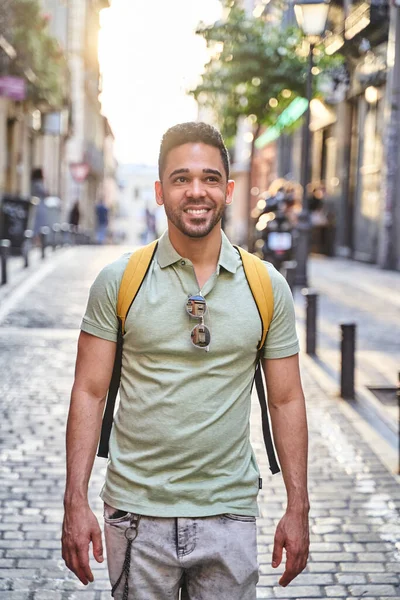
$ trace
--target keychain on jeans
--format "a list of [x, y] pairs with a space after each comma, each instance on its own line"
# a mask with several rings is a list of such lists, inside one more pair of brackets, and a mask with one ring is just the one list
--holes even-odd
[[140, 519], [140, 515], [132, 515], [131, 520], [130, 519], [131, 525], [125, 531], [125, 537], [127, 540], [127, 548], [124, 560], [122, 571], [118, 579], [112, 588], [111, 594], [114, 598], [114, 594], [120, 583], [125, 573], [125, 582], [124, 591], [122, 600], [128, 600], [129, 590], [129, 578], [131, 559], [131, 547], [133, 542], [136, 538], [138, 534], [138, 530]]

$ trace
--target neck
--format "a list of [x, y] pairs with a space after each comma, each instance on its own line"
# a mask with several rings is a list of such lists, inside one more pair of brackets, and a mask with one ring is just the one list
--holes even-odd
[[218, 262], [222, 240], [220, 224], [217, 224], [207, 236], [200, 238], [192, 238], [185, 235], [171, 223], [168, 223], [168, 231], [170, 242], [175, 249], [181, 256], [190, 260], [195, 267], [204, 267], [211, 266], [216, 268]]

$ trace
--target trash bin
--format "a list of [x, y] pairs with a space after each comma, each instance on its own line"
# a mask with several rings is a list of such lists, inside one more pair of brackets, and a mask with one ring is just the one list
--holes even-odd
[[32, 229], [34, 224], [36, 206], [39, 202], [37, 198], [29, 198], [13, 195], [4, 195], [1, 200], [0, 211], [0, 237], [3, 239], [9, 239], [11, 243], [11, 254], [18, 255], [22, 253], [22, 248], [24, 241], [24, 232], [28, 229]]

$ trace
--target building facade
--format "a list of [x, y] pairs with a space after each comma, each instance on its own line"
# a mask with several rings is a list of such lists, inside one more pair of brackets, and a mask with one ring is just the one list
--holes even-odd
[[24, 22], [23, 17], [19, 16], [18, 27], [25, 27], [27, 38], [46, 36], [47, 40], [53, 40], [57, 46], [53, 48], [52, 65], [56, 67], [54, 88], [46, 95], [46, 87], [49, 82], [41, 80], [50, 74], [37, 71], [35, 65], [39, 66], [40, 62], [26, 53], [31, 40], [27, 39], [25, 49], [20, 38], [17, 47], [13, 48], [13, 26], [15, 15], [18, 11], [18, 2], [5, 2], [0, 23], [0, 75], [2, 83], [0, 89], [0, 194], [11, 194], [26, 197], [30, 196], [30, 182], [31, 170], [35, 167], [42, 167], [45, 173], [47, 190], [53, 195], [60, 195], [63, 144], [66, 138], [68, 125], [68, 75], [66, 63], [63, 56], [67, 30], [67, 5], [61, 0], [44, 0], [39, 5], [40, 13], [36, 15], [36, 23]]
[[[102, 198], [111, 206], [116, 202], [116, 166], [113, 154], [113, 136], [108, 121], [101, 113], [99, 98], [101, 84], [97, 48], [100, 10], [109, 6], [108, 0], [40, 0], [36, 26], [25, 22], [27, 36], [47, 36], [53, 45], [58, 80], [57, 95], [45, 94], [46, 82], [42, 80], [45, 75], [27, 68], [31, 62], [29, 56], [24, 57], [25, 50], [20, 40], [17, 53], [12, 45], [12, 33], [13, 11], [18, 9], [18, 3], [10, 0], [0, 18], [0, 181], [0, 196], [7, 194], [29, 197], [31, 170], [40, 167], [43, 171], [48, 195], [58, 197], [59, 218], [66, 221], [74, 201], [80, 201], [81, 226], [91, 231], [95, 230], [95, 203]], [[9, 88], [11, 84], [22, 85], [21, 90]]]
[[[98, 44], [99, 14], [100, 10], [109, 6], [108, 0], [71, 0], [69, 4], [68, 51], [68, 61], [70, 72], [71, 100], [71, 132], [66, 145], [65, 198], [65, 210], [67, 215], [74, 202], [79, 201], [82, 223], [84, 227], [91, 230], [95, 229], [95, 206], [97, 202], [104, 199], [104, 146], [107, 135], [108, 126], [102, 113], [99, 99], [100, 87], [100, 75], [98, 59]], [[82, 180], [76, 176], [76, 165], [81, 165], [86, 172], [86, 177]]]
[[382, 189], [384, 181], [385, 156], [384, 148], [387, 125], [387, 98], [390, 93], [387, 83], [387, 66], [389, 11], [389, 3], [384, 1], [358, 3], [345, 2], [332, 4], [330, 27], [332, 33], [326, 40], [327, 52], [331, 47], [336, 48], [345, 56], [345, 63], [331, 79], [331, 90], [327, 85], [326, 98], [334, 118], [313, 131], [313, 179], [325, 183], [327, 204], [336, 217], [335, 249], [337, 254], [372, 263], [378, 263], [382, 231], [383, 200]]
[[[334, 242], [332, 251], [338, 255], [391, 268], [400, 269], [400, 197], [395, 191], [399, 189], [400, 107], [400, 8], [384, 0], [331, 0], [327, 34], [324, 41], [328, 55], [340, 52], [344, 57], [344, 62], [319, 81], [319, 99], [311, 101], [311, 123], [312, 145], [310, 153], [310, 185], [322, 184], [325, 190], [325, 205], [334, 228]], [[272, 150], [275, 146], [276, 174], [281, 177], [289, 176], [295, 180], [299, 180], [302, 130], [298, 130], [289, 137], [283, 134], [268, 146]], [[262, 150], [256, 156], [255, 165], [258, 170], [258, 181], [265, 181], [265, 167], [270, 161], [269, 174], [273, 173], [273, 158]], [[287, 12], [289, 20], [293, 22], [290, 6]]]

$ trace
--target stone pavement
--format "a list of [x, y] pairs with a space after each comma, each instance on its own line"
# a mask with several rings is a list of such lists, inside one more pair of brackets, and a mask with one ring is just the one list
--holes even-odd
[[[356, 343], [356, 390], [358, 399], [369, 412], [372, 420], [377, 417], [387, 424], [389, 430], [388, 437], [393, 445], [397, 446], [398, 424], [398, 408], [395, 402], [391, 405], [382, 403], [369, 391], [369, 387], [396, 387], [400, 370], [400, 272], [381, 271], [378, 267], [337, 258], [313, 257], [310, 262], [309, 283], [318, 293], [318, 336], [317, 353], [318, 357], [313, 366], [318, 367], [331, 382], [333, 388], [339, 391], [340, 373], [340, 323], [356, 323], [357, 328]], [[299, 290], [295, 293], [298, 325], [301, 334], [301, 341], [304, 342], [304, 300]]]
[[[8, 281], [7, 285], [0, 286], [0, 304], [7, 297], [34, 272], [38, 270], [40, 266], [42, 266], [53, 260], [56, 256], [51, 247], [47, 247], [45, 253], [45, 260], [42, 259], [42, 253], [39, 247], [33, 246], [29, 252], [29, 265], [26, 269], [24, 266], [24, 259], [21, 255], [13, 256], [9, 256], [7, 262], [7, 277]], [[57, 247], [56, 254], [61, 254], [66, 251], [66, 247]]]
[[[60, 554], [60, 534], [64, 480], [64, 434], [80, 319], [85, 305], [89, 286], [100, 267], [122, 253], [124, 249], [109, 247], [80, 247], [68, 249], [45, 266], [23, 284], [23, 293], [14, 292], [0, 307], [0, 410], [0, 600], [104, 600], [110, 598], [109, 585], [105, 565], [93, 564], [96, 581], [85, 589], [64, 566]], [[400, 598], [400, 491], [398, 479], [387, 470], [357, 427], [357, 419], [346, 404], [336, 399], [321, 378], [315, 378], [314, 362], [305, 355], [302, 359], [302, 375], [308, 403], [310, 434], [310, 481], [312, 546], [308, 568], [286, 589], [277, 586], [279, 573], [270, 567], [274, 528], [284, 509], [285, 497], [281, 476], [269, 476], [263, 445], [256, 398], [252, 417], [252, 435], [264, 482], [264, 488], [260, 493], [259, 546], [260, 578], [258, 598]], [[90, 490], [90, 500], [100, 519], [101, 505], [98, 495], [105, 468], [104, 460], [96, 459]]]
[[[375, 266], [337, 258], [313, 257], [310, 266], [310, 284], [319, 294], [319, 348], [326, 360], [330, 359], [337, 350], [340, 337], [339, 324], [353, 322], [357, 324], [357, 361], [358, 373], [361, 385], [397, 385], [397, 375], [400, 368], [400, 272], [384, 271]], [[338, 360], [332, 360], [333, 368], [338, 364]]]

